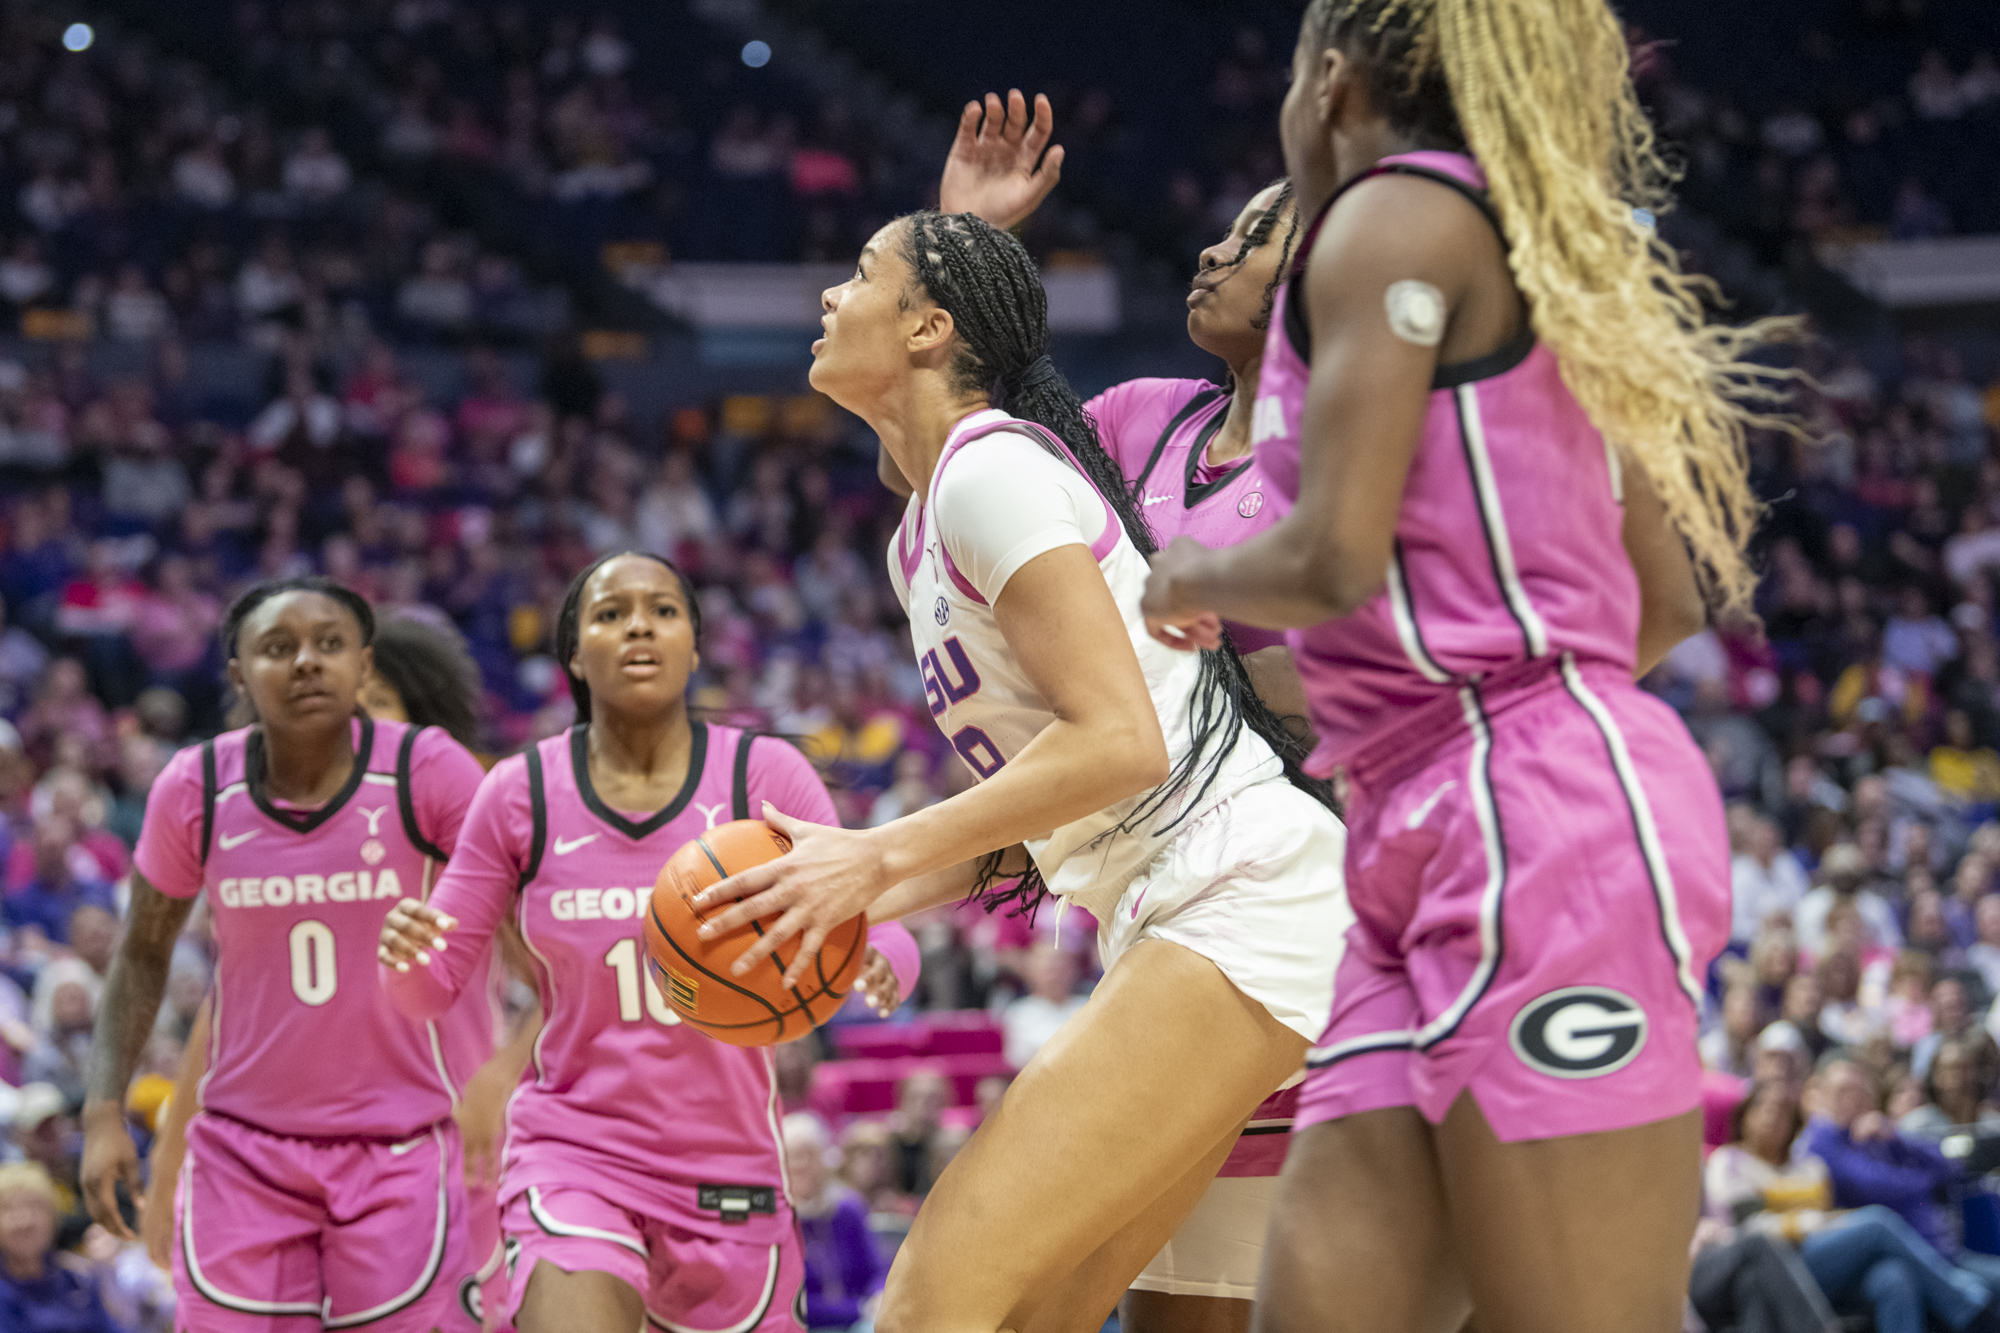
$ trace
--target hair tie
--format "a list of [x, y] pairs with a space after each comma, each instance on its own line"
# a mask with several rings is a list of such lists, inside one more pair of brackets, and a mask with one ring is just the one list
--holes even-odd
[[1013, 390], [1017, 392], [1031, 391], [1046, 383], [1060, 378], [1061, 373], [1050, 357], [1045, 354], [1036, 358], [1017, 374], [1011, 377]]

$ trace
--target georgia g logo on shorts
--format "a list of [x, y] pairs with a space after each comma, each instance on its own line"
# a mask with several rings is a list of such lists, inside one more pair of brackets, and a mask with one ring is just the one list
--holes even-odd
[[1509, 1042], [1516, 1055], [1533, 1070], [1560, 1079], [1584, 1079], [1604, 1076], [1624, 1067], [1639, 1055], [1646, 1041], [1648, 1022], [1645, 1013], [1631, 997], [1605, 987], [1579, 986], [1552, 991], [1524, 1005], [1509, 1027]]

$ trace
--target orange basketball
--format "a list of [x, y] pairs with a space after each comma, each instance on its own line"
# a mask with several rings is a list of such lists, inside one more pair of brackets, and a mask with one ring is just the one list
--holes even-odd
[[789, 840], [760, 820], [740, 820], [718, 826], [686, 844], [669, 859], [658, 875], [644, 929], [650, 965], [659, 987], [681, 1020], [724, 1042], [742, 1046], [764, 1046], [790, 1041], [830, 1018], [846, 998], [864, 962], [868, 942], [865, 913], [837, 926], [822, 948], [806, 982], [793, 988], [782, 981], [801, 944], [797, 938], [786, 942], [747, 976], [736, 977], [728, 970], [763, 929], [754, 922], [711, 940], [698, 939], [696, 930], [712, 913], [698, 912], [691, 900], [697, 893], [729, 875], [776, 858], [791, 849]]

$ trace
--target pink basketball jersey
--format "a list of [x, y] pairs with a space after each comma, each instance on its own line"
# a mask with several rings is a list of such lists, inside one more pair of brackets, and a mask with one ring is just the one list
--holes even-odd
[[354, 724], [356, 762], [346, 787], [318, 810], [289, 809], [264, 795], [264, 736], [256, 727], [234, 731], [176, 754], [153, 787], [135, 861], [148, 883], [172, 897], [208, 892], [218, 944], [209, 1071], [198, 1089], [202, 1108], [280, 1135], [319, 1138], [406, 1138], [451, 1115], [461, 1086], [493, 1052], [495, 1018], [489, 988], [477, 987], [432, 1022], [412, 1022], [392, 1008], [377, 985], [375, 956], [383, 917], [396, 899], [424, 897], [457, 840], [459, 822], [484, 774], [472, 756], [442, 731], [359, 717]]
[[[1207, 461], [1208, 447], [1224, 424], [1231, 397], [1229, 390], [1205, 380], [1139, 379], [1111, 387], [1085, 404], [1098, 427], [1100, 441], [1133, 487], [1145, 519], [1161, 549], [1180, 536], [1188, 536], [1213, 550], [1238, 544], [1268, 528], [1281, 513], [1254, 455], [1214, 466]], [[1227, 625], [1238, 651], [1245, 654], [1285, 642], [1284, 633], [1231, 622]]]
[[[1437, 368], [1421, 441], [1405, 486], [1385, 588], [1348, 616], [1289, 634], [1321, 742], [1307, 768], [1327, 776], [1365, 739], [1409, 709], [1510, 664], [1562, 655], [1632, 669], [1640, 610], [1636, 577], [1623, 548], [1619, 460], [1563, 382], [1555, 355], [1525, 328], [1518, 338], [1485, 358]], [[1319, 226], [1317, 222], [1301, 247], [1301, 262], [1278, 296], [1266, 345], [1255, 420], [1255, 458], [1288, 507], [1297, 495], [1303, 407], [1311, 371], [1310, 331], [1304, 308], [1304, 264]], [[1498, 230], [1477, 165], [1462, 155], [1429, 151], [1386, 157], [1372, 174], [1393, 173], [1429, 178], [1470, 198]]]
[[839, 823], [831, 800], [809, 762], [785, 741], [697, 721], [687, 782], [674, 800], [658, 812], [636, 814], [609, 809], [590, 785], [587, 726], [578, 726], [496, 766], [472, 803], [459, 849], [431, 902], [460, 923], [430, 967], [379, 972], [397, 1006], [419, 1017], [451, 1002], [484, 967], [495, 926], [504, 915], [516, 921], [532, 956], [546, 1023], [510, 1108], [502, 1194], [508, 1200], [533, 1187], [582, 1186], [619, 1207], [709, 1236], [758, 1244], [779, 1244], [791, 1228], [771, 1052], [723, 1044], [681, 1024], [652, 979], [642, 935], [643, 916], [661, 866], [684, 844], [715, 825], [759, 811], [765, 799], [786, 814], [821, 824]]

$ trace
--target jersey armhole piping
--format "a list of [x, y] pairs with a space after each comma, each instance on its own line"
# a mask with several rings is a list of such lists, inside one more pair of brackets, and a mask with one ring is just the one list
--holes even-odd
[[751, 819], [748, 790], [748, 777], [752, 746], [757, 734], [746, 731], [740, 737], [733, 765], [732, 794], [732, 813], [735, 820]]
[[218, 795], [218, 764], [213, 738], [203, 742], [201, 747], [202, 779], [202, 809], [200, 829], [200, 863], [204, 868], [210, 851], [215, 813]]
[[528, 859], [517, 886], [517, 893], [522, 891], [538, 876], [547, 830], [547, 815], [544, 777], [538, 743], [526, 749], [525, 757], [531, 809], [531, 842]]
[[425, 727], [408, 727], [399, 746], [395, 773], [399, 811], [407, 840], [418, 850], [426, 856], [441, 863], [448, 860], [446, 853], [424, 837], [419, 825], [414, 804], [412, 785], [413, 754], [416, 741]]

